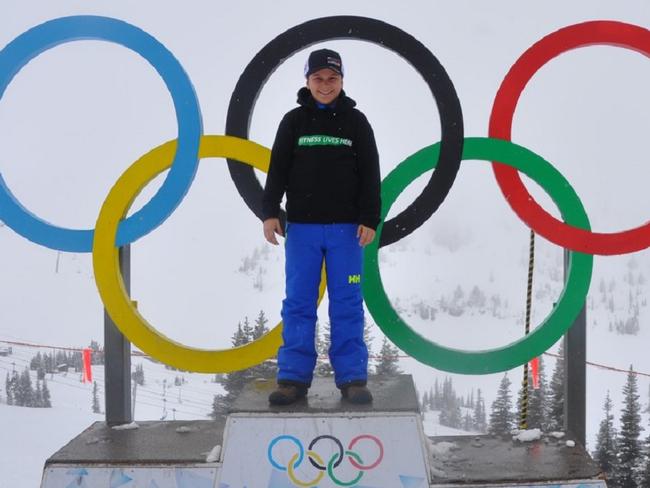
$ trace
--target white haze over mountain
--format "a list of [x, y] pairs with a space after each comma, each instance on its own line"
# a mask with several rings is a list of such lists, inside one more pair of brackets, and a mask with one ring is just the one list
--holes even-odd
[[[386, 21], [414, 35], [438, 57], [454, 83], [462, 106], [466, 136], [486, 136], [491, 105], [501, 81], [518, 56], [543, 36], [569, 24], [598, 19], [619, 20], [650, 28], [650, 7], [646, 1], [553, 1], [535, 5], [515, 1], [477, 2], [414, 1], [401, 6], [389, 1], [331, 2], [315, 5], [292, 1], [223, 4], [198, 0], [187, 6], [174, 1], [22, 2], [9, 0], [0, 17], [0, 47], [34, 25], [63, 15], [92, 14], [122, 18], [155, 36], [177, 57], [193, 82], [201, 107], [205, 134], [223, 134], [230, 95], [243, 69], [264, 44], [290, 27], [313, 18], [344, 14], [368, 16]], [[172, 101], [155, 71], [137, 55], [117, 45], [88, 41], [65, 44], [42, 54], [18, 73], [0, 101], [0, 172], [18, 199], [31, 211], [52, 223], [79, 228], [92, 228], [105, 195], [122, 172], [142, 154], [177, 135]], [[497, 347], [521, 337], [527, 268], [528, 230], [508, 207], [486, 162], [465, 162], [446, 202], [430, 220], [407, 239], [381, 251], [382, 278], [392, 301], [422, 335], [447, 346], [474, 349]], [[236, 323], [263, 310], [275, 324], [283, 294], [283, 250], [265, 245], [260, 224], [239, 198], [223, 159], [202, 160], [192, 188], [173, 215], [159, 228], [132, 246], [132, 293], [142, 313], [155, 327], [175, 340], [197, 347], [227, 348]], [[594, 229], [605, 233], [637, 226], [650, 220], [649, 176], [645, 143], [650, 122], [650, 62], [644, 55], [620, 48], [595, 46], [566, 53], [540, 69], [523, 93], [514, 118], [513, 140], [540, 154], [560, 170], [581, 197]], [[103, 315], [89, 255], [60, 253], [34, 245], [5, 226], [0, 228], [0, 340], [80, 347], [94, 339], [103, 342]], [[383, 48], [356, 40], [323, 43], [341, 52], [346, 66], [345, 89], [372, 122], [378, 143], [383, 177], [414, 151], [440, 140], [438, 111], [423, 81], [405, 61]], [[650, 328], [648, 307], [641, 307], [639, 336], [623, 336], [609, 331], [609, 323], [629, 317], [627, 273], [645, 274], [646, 286], [638, 288], [647, 298], [650, 275], [650, 250], [629, 256], [596, 258], [588, 314], [588, 360], [650, 373], [647, 349]], [[262, 91], [252, 119], [250, 138], [270, 148], [281, 116], [295, 104], [295, 93], [301, 85], [305, 50], [281, 64]], [[533, 309], [535, 325], [548, 314], [561, 289], [562, 249], [538, 237]], [[500, 318], [468, 310], [459, 318], [439, 313], [434, 321], [422, 319], [415, 310], [421, 301], [435, 308], [459, 286], [467, 293], [477, 284], [487, 296], [498, 295], [509, 305]], [[623, 374], [588, 368], [588, 437], [593, 440], [607, 388], [619, 405]], [[489, 409], [500, 374], [481, 377], [453, 375], [456, 389], [462, 394], [481, 386]], [[423, 391], [446, 374], [405, 358], [400, 364]], [[599, 282], [615, 282], [616, 311], [610, 313], [599, 294]], [[426, 176], [415, 182], [396, 203], [392, 216], [409, 204], [422, 188]], [[257, 268], [245, 274], [239, 267], [257, 251], [263, 253]], [[559, 214], [542, 190], [531, 184], [531, 192], [555, 215]], [[138, 209], [161, 183], [157, 179], [135, 202]], [[641, 399], [647, 403], [648, 380], [640, 377]], [[375, 327], [374, 351], [378, 353], [382, 332]], [[326, 322], [327, 302], [320, 307], [321, 321]], [[519, 384], [520, 370], [510, 373], [514, 385]], [[547, 376], [552, 372], [553, 361], [547, 361]]]

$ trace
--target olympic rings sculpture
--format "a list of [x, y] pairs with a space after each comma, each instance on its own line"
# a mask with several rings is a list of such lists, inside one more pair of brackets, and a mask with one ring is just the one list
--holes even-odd
[[[121, 332], [142, 351], [180, 369], [201, 372], [227, 372], [247, 368], [275, 355], [281, 340], [281, 323], [257, 341], [225, 351], [186, 347], [161, 334], [141, 316], [126, 293], [118, 262], [118, 248], [145, 236], [169, 217], [191, 186], [200, 158], [212, 157], [227, 158], [233, 180], [248, 207], [260, 216], [261, 188], [252, 168], [267, 171], [270, 151], [246, 138], [255, 101], [269, 76], [287, 57], [317, 42], [330, 39], [358, 39], [372, 42], [398, 53], [421, 74], [432, 93], [440, 113], [442, 140], [413, 154], [397, 166], [382, 182], [382, 220], [378, 228], [378, 238], [364, 250], [364, 299], [377, 325], [398, 347], [421, 362], [446, 371], [471, 374], [484, 374], [506, 370], [524, 363], [546, 350], [566, 332], [583, 306], [590, 284], [594, 256], [630, 253], [650, 247], [650, 222], [630, 230], [608, 234], [592, 232], [583, 204], [564, 177], [540, 156], [510, 141], [512, 121], [519, 96], [536, 71], [553, 58], [569, 50], [600, 43], [635, 50], [650, 57], [650, 30], [617, 21], [592, 21], [565, 27], [533, 44], [513, 65], [497, 92], [490, 117], [489, 138], [464, 138], [461, 106], [452, 83], [442, 65], [424, 45], [397, 27], [374, 19], [344, 16], [315, 19], [289, 29], [265, 46], [246, 67], [231, 97], [224, 136], [203, 134], [201, 115], [194, 88], [181, 65], [159, 41], [135, 26], [116, 19], [94, 16], [71, 16], [48, 21], [22, 33], [0, 51], [0, 99], [18, 71], [39, 54], [62, 43], [90, 39], [114, 42], [141, 55], [157, 70], [172, 96], [178, 125], [178, 138], [161, 145], [134, 162], [116, 182], [103, 204], [94, 230], [67, 229], [53, 225], [34, 215], [14, 197], [0, 173], [0, 220], [19, 234], [35, 243], [60, 251], [93, 253], [94, 276], [105, 308]], [[382, 285], [378, 262], [378, 249], [414, 231], [435, 212], [451, 188], [462, 159], [493, 161], [496, 179], [513, 211], [534, 231], [570, 251], [568, 278], [555, 310], [529, 335], [504, 347], [482, 351], [466, 351], [442, 347], [418, 335], [393, 311]], [[431, 179], [419, 197], [394, 220], [383, 221], [396, 198], [415, 178], [432, 169]], [[565, 222], [557, 221], [538, 205], [522, 184], [517, 172], [523, 172], [542, 186], [559, 208]], [[352, 449], [352, 444], [326, 463], [309, 447], [307, 454], [312, 465], [335, 480], [333, 470], [345, 455], [358, 470], [369, 469]], [[139, 212], [125, 218], [133, 201], [146, 184], [166, 168], [170, 170], [158, 192]], [[302, 447], [286, 469], [291, 474], [304, 458]], [[318, 303], [326, 286], [324, 269]]]
[[[306, 450], [298, 439], [291, 435], [281, 435], [274, 438], [269, 444], [267, 451], [268, 460], [275, 469], [286, 471], [289, 478], [294, 485], [302, 487], [313, 487], [319, 483], [327, 472], [332, 482], [338, 486], [355, 486], [361, 479], [364, 473], [377, 467], [383, 459], [384, 455], [383, 443], [376, 436], [369, 434], [363, 434], [355, 437], [349, 442], [348, 447], [344, 450], [343, 445], [337, 437], [330, 435], [321, 435], [313, 439]], [[376, 444], [378, 450], [377, 457], [372, 463], [365, 464], [359, 454], [353, 450], [356, 444], [363, 439], [368, 439]], [[289, 441], [295, 445], [298, 450], [291, 457], [285, 467], [276, 460], [273, 453], [274, 446], [283, 441]], [[338, 478], [334, 471], [342, 462], [346, 455], [351, 465], [359, 471], [355, 477], [348, 481], [343, 481]], [[334, 453], [326, 464], [320, 455], [314, 451], [316, 444], [323, 440], [329, 440], [335, 444], [338, 452]], [[312, 466], [318, 470], [314, 478], [306, 481], [300, 480], [296, 475], [295, 471], [304, 460], [306, 454]]]

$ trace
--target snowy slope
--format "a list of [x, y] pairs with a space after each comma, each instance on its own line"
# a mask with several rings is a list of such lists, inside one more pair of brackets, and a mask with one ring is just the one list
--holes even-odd
[[[0, 402], [0, 429], [2, 433], [0, 470], [3, 474], [1, 486], [24, 488], [38, 486], [45, 460], [95, 421], [104, 421], [104, 415], [91, 413], [93, 384], [81, 382], [81, 373], [70, 372], [46, 375], [47, 384], [51, 394], [52, 408], [42, 409], [12, 406]], [[170, 420], [207, 419], [212, 407], [213, 394], [223, 393], [222, 387], [213, 381], [213, 375], [183, 373], [167, 369], [162, 365], [134, 356], [132, 365], [142, 364], [146, 383], [137, 389], [134, 417], [137, 421], [166, 419]], [[1, 396], [4, 400], [4, 375], [15, 367], [20, 373], [37, 352], [51, 352], [33, 348], [15, 347], [12, 355], [0, 358], [0, 373], [2, 373]], [[97, 383], [102, 411], [104, 389], [103, 366], [92, 366], [94, 379]], [[180, 386], [174, 385], [176, 376], [186, 381]], [[32, 371], [32, 381], [35, 386], [36, 376]]]

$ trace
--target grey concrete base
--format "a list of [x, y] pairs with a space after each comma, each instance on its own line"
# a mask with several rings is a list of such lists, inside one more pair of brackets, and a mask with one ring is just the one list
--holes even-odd
[[315, 378], [306, 398], [293, 405], [278, 407], [269, 405], [268, 396], [277, 386], [275, 380], [260, 380], [249, 383], [237, 400], [231, 411], [233, 413], [265, 413], [274, 412], [281, 413], [285, 412], [300, 413], [324, 413], [333, 414], [347, 412], [362, 412], [366, 411], [381, 412], [419, 412], [419, 407], [412, 377], [408, 374], [390, 378], [369, 377], [367, 385], [374, 398], [373, 403], [369, 405], [353, 405], [342, 399], [340, 390], [335, 386], [333, 378]]
[[447, 454], [431, 456], [434, 485], [441, 484], [458, 485], [472, 483], [482, 484], [507, 483], [523, 483], [596, 479], [601, 472], [582, 446], [577, 443], [575, 447], [566, 447], [566, 439], [557, 440], [551, 437], [544, 437], [540, 440], [526, 443], [514, 441], [510, 437], [502, 438], [487, 436], [450, 436], [429, 438], [434, 445], [443, 442], [453, 443], [454, 447]]
[[[572, 448], [566, 446], [565, 439], [558, 440], [548, 437], [529, 443], [514, 442], [510, 437], [502, 438], [487, 436], [464, 436], [460, 437], [436, 437], [428, 439], [430, 444], [445, 442], [453, 443], [453, 448], [443, 455], [430, 455], [434, 486], [442, 485], [493, 484], [505, 483], [518, 484], [531, 484], [553, 481], [592, 480], [598, 478], [599, 470], [579, 442]], [[58, 465], [97, 466], [128, 466], [165, 465], [178, 466], [205, 463], [207, 454], [217, 445], [224, 446], [225, 417], [214, 421], [160, 421], [138, 422], [139, 428], [132, 430], [117, 430], [100, 421], [93, 424], [47, 460], [46, 467], [54, 468]], [[349, 412], [373, 411], [374, 416], [386, 412], [386, 421], [390, 423], [390, 414], [402, 412], [416, 413], [419, 409], [411, 376], [404, 375], [396, 378], [381, 380], [372, 377], [368, 384], [376, 400], [369, 406], [348, 405], [340, 396], [331, 379], [318, 379], [313, 385], [306, 400], [290, 407], [268, 407], [268, 395], [275, 387], [274, 381], [259, 381], [249, 384], [236, 403], [232, 412], [292, 417], [309, 415], [344, 416]]]
[[138, 429], [117, 430], [108, 426], [105, 422], [96, 422], [72, 440], [46, 461], [46, 466], [54, 464], [127, 464], [131, 465], [154, 464], [183, 464], [204, 463], [208, 454], [215, 445], [222, 445], [225, 417], [214, 421], [155, 421], [137, 422]]

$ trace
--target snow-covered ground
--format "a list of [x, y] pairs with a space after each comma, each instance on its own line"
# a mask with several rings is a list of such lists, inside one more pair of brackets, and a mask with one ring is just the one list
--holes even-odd
[[[81, 373], [69, 373], [50, 374], [46, 377], [53, 407], [45, 409], [10, 406], [0, 402], [0, 453], [1, 487], [32, 488], [39, 485], [43, 466], [46, 459], [95, 421], [104, 421], [104, 415], [92, 413], [93, 384], [81, 382]], [[213, 375], [191, 374], [170, 370], [161, 365], [145, 359], [133, 357], [133, 365], [142, 364], [145, 376], [145, 385], [137, 387], [134, 419], [139, 420], [208, 419], [214, 394], [223, 392], [222, 386], [213, 382]], [[15, 367], [20, 373], [40, 349], [14, 346], [12, 355], [4, 357], [0, 356], [1, 390], [4, 399], [4, 375]], [[100, 403], [103, 411], [104, 379], [103, 365], [94, 365], [92, 378], [97, 382]], [[180, 386], [174, 385], [178, 376], [186, 381]], [[35, 372], [31, 374], [35, 386]]]

